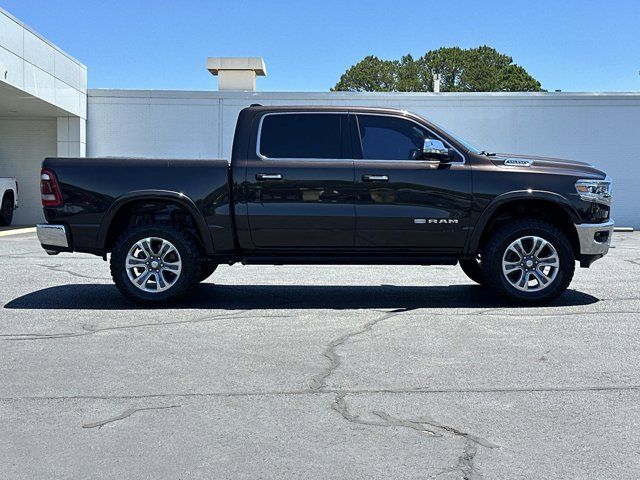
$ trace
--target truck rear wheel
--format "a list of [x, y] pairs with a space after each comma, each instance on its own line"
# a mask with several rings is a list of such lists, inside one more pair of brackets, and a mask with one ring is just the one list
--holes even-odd
[[197, 247], [189, 234], [173, 227], [162, 225], [150, 225], [131, 228], [118, 239], [113, 247], [110, 262], [112, 277], [118, 289], [127, 297], [138, 303], [149, 305], [159, 304], [174, 300], [184, 294], [199, 279], [200, 269], [200, 261]]
[[549, 303], [563, 293], [571, 282], [575, 268], [575, 262], [571, 244], [565, 234], [552, 224], [538, 219], [524, 219], [509, 224], [497, 230], [492, 236], [483, 251], [483, 270], [487, 284], [508, 300], [521, 304], [536, 305]]
[[5, 194], [0, 205], [0, 226], [7, 226], [11, 225], [13, 217], [14, 207], [14, 203], [13, 199], [10, 194]]
[[477, 283], [481, 285], [485, 285], [485, 280], [480, 259], [480, 255], [477, 255], [472, 258], [466, 259], [461, 259], [459, 262], [461, 268], [468, 278]]

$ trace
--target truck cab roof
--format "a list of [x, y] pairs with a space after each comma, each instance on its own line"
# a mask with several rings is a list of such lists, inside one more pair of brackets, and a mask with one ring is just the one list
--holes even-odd
[[400, 115], [414, 115], [406, 110], [400, 109], [377, 107], [345, 106], [310, 105], [288, 105], [270, 106], [256, 105], [245, 108], [244, 110], [261, 113], [266, 112], [293, 112], [297, 111], [314, 112], [340, 112], [363, 113], [376, 113]]

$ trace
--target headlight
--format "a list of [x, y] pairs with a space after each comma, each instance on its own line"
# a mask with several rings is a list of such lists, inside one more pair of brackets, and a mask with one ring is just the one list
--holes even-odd
[[609, 205], [611, 202], [611, 181], [609, 177], [607, 177], [603, 180], [596, 180], [584, 179], [578, 180], [575, 184], [576, 190], [582, 199], [586, 201], [601, 203]]

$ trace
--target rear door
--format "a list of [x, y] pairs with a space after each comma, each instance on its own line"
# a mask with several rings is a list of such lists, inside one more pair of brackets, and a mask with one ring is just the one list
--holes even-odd
[[312, 248], [316, 250], [353, 247], [355, 230], [354, 167], [350, 146], [348, 113], [308, 112], [287, 112], [267, 113], [259, 119], [255, 152], [250, 152], [247, 164], [245, 189], [249, 224], [252, 241], [256, 249], [285, 249]]
[[352, 138], [355, 152], [356, 210], [356, 246], [361, 248], [382, 249], [403, 249], [448, 252], [457, 251], [463, 247], [470, 222], [471, 198], [471, 171], [462, 154], [457, 152], [454, 161], [446, 165], [421, 159], [424, 138], [444, 140], [441, 136], [414, 120], [400, 116], [376, 114], [351, 115]]

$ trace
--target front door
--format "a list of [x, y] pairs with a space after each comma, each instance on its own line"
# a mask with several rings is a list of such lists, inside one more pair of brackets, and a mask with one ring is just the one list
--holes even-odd
[[356, 194], [356, 247], [377, 250], [389, 248], [431, 252], [452, 252], [461, 249], [464, 245], [470, 221], [471, 199], [471, 171], [463, 155], [457, 152], [453, 162], [442, 164], [422, 159], [422, 148], [425, 138], [444, 139], [415, 121], [406, 117], [374, 114], [351, 115], [352, 137], [356, 153], [355, 168]]
[[245, 188], [248, 217], [252, 241], [256, 249], [310, 249], [317, 251], [339, 248], [352, 248], [354, 244], [355, 216], [354, 193], [354, 170], [349, 137], [348, 115], [344, 113], [313, 113], [295, 112], [268, 113], [261, 118], [258, 126], [256, 152], [250, 154], [247, 164]]

